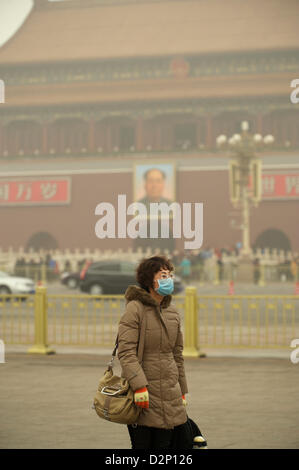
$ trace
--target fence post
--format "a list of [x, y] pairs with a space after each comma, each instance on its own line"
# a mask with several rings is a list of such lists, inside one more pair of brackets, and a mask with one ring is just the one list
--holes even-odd
[[41, 269], [41, 280], [43, 284], [46, 284], [47, 280], [47, 273], [46, 266], [48, 266], [44, 263], [46, 262], [42, 262]]
[[198, 345], [198, 325], [197, 318], [198, 314], [197, 311], [197, 291], [196, 287], [190, 287], [192, 286], [186, 288], [185, 295], [185, 318], [184, 325], [185, 323], [184, 336], [184, 344], [183, 357], [205, 357], [205, 354], [200, 353]]
[[260, 265], [260, 275], [258, 283], [259, 286], [265, 286], [265, 265]]
[[213, 283], [215, 284], [213, 285], [219, 285], [219, 266], [216, 261], [215, 266], [215, 278]]
[[42, 286], [38, 286], [36, 289], [35, 298], [34, 312], [35, 316], [35, 342], [33, 346], [27, 350], [28, 353], [45, 354], [53, 354], [56, 352], [54, 350], [50, 349], [47, 343], [48, 339], [47, 338], [48, 331], [47, 318], [47, 292], [46, 288]]

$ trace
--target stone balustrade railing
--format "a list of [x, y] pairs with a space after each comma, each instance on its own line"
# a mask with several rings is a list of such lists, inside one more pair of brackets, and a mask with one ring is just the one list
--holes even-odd
[[[23, 258], [27, 264], [32, 260], [37, 263], [46, 258], [46, 255], [50, 255], [52, 259], [56, 262], [59, 271], [63, 271], [66, 263], [69, 262], [72, 271], [78, 270], [78, 264], [84, 260], [94, 261], [119, 259], [120, 260], [137, 262], [144, 257], [151, 256], [158, 251], [153, 251], [150, 247], [144, 252], [140, 249], [134, 251], [130, 248], [126, 249], [110, 250], [91, 249], [87, 248], [83, 250], [78, 248], [74, 250], [67, 249], [63, 250], [43, 250], [35, 251], [32, 249], [26, 252], [22, 246], [16, 250], [11, 247], [7, 250], [3, 250], [0, 246], [0, 270], [4, 270], [8, 272], [13, 272], [15, 266], [17, 261]], [[275, 266], [286, 261], [291, 261], [293, 258], [298, 259], [298, 252], [286, 251], [266, 248], [262, 249], [251, 250], [250, 258], [253, 260], [257, 257], [262, 265]], [[224, 264], [237, 264], [240, 260], [240, 256], [223, 253], [222, 260]], [[214, 252], [212, 256], [204, 261], [208, 264], [214, 265], [218, 259]], [[169, 254], [166, 250], [165, 255]]]

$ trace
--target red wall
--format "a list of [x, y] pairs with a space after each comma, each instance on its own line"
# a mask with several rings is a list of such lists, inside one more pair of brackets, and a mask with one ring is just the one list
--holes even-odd
[[[132, 239], [111, 239], [99, 240], [95, 234], [95, 224], [99, 217], [94, 214], [96, 205], [101, 202], [110, 202], [117, 205], [117, 194], [127, 194], [127, 205], [132, 201], [132, 194], [133, 174], [128, 172], [122, 173], [100, 173], [72, 176], [71, 202], [68, 206], [36, 207], [0, 207], [0, 244], [2, 248], [25, 246], [32, 235], [37, 232], [48, 232], [55, 237], [60, 248], [113, 248], [125, 248], [132, 245]], [[241, 231], [230, 228], [230, 213], [235, 211], [229, 200], [228, 179], [228, 172], [219, 170], [215, 171], [177, 171], [177, 202], [204, 202], [204, 241], [203, 246], [224, 247], [229, 247], [242, 240]], [[289, 237], [293, 250], [299, 250], [299, 200], [295, 201], [265, 201], [251, 211], [251, 243], [263, 231], [270, 228], [275, 228], [283, 231]], [[178, 240], [178, 247], [183, 247], [183, 240]]]

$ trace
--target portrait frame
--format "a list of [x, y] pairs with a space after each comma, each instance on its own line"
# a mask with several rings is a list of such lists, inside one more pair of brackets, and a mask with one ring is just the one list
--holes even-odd
[[163, 197], [167, 198], [173, 202], [176, 201], [176, 164], [170, 160], [165, 159], [161, 160], [155, 160], [139, 161], [134, 163], [133, 182], [133, 202], [137, 202], [147, 195], [144, 188], [144, 176], [145, 172], [151, 169], [156, 169], [160, 170], [164, 172], [166, 176], [166, 185]]

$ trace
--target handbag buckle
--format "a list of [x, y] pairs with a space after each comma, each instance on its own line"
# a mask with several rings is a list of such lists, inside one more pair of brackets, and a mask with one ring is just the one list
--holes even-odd
[[108, 395], [112, 396], [117, 394], [121, 389], [122, 388], [118, 388], [115, 392], [105, 392], [104, 390], [109, 387], [105, 386], [101, 391], [102, 394]]
[[113, 355], [112, 357], [108, 364], [107, 363], [108, 369], [108, 370], [112, 370], [113, 367], [114, 357]]

